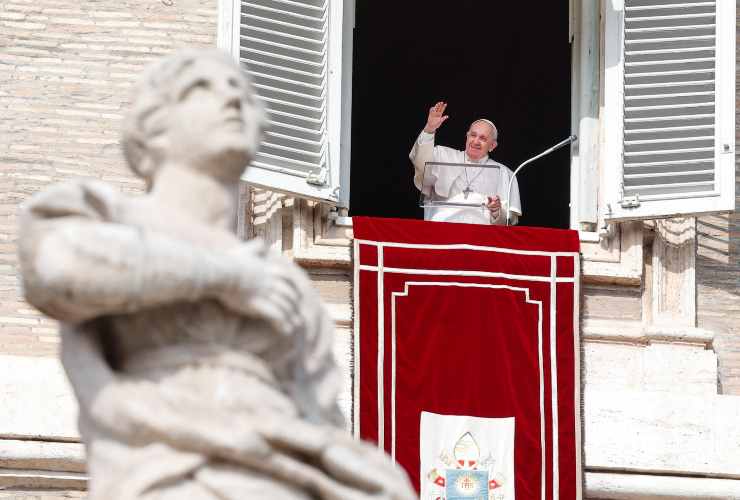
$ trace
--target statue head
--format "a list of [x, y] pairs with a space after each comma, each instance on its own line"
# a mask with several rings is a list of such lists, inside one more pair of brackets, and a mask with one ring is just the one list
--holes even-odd
[[159, 167], [166, 163], [193, 169], [222, 181], [236, 181], [256, 153], [264, 126], [265, 116], [264, 108], [257, 99], [248, 76], [227, 53], [215, 49], [205, 50], [185, 50], [158, 61], [148, 69], [135, 91], [131, 109], [125, 121], [123, 133], [123, 151], [129, 166], [151, 186]]

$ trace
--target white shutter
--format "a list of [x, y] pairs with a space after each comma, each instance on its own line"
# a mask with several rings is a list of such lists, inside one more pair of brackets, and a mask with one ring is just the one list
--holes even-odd
[[606, 219], [651, 218], [734, 210], [735, 6], [732, 1], [642, 0], [609, 0], [607, 10], [605, 58], [605, 129], [607, 145], [606, 175], [612, 174], [607, 186]]
[[339, 123], [341, 116], [341, 64], [342, 0], [250, 0], [241, 2], [238, 27], [239, 33], [238, 54], [240, 62], [246, 66], [253, 78], [259, 98], [266, 106], [268, 117], [268, 128], [257, 156], [245, 174], [244, 180], [253, 185], [306, 197], [333, 202], [338, 201], [340, 171], [337, 151], [332, 154], [331, 147], [339, 147], [338, 138], [332, 145], [332, 139], [339, 136]]

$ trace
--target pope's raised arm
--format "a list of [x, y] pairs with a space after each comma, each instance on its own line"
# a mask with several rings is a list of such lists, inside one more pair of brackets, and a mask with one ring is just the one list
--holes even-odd
[[430, 108], [427, 119], [427, 122], [423, 131], [429, 134], [434, 134], [439, 127], [450, 117], [444, 114], [448, 103], [440, 101]]
[[444, 114], [448, 103], [440, 101], [430, 108], [428, 114], [426, 123], [422, 131], [415, 141], [409, 154], [409, 158], [414, 166], [414, 185], [421, 191], [428, 195], [430, 188], [436, 180], [436, 176], [428, 172], [425, 174], [425, 164], [434, 160], [434, 149], [435, 145], [434, 138], [435, 131], [450, 117]]

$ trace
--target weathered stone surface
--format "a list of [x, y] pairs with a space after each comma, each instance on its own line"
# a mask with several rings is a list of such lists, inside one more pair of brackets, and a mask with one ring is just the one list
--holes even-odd
[[59, 442], [24, 440], [3, 440], [0, 449], [0, 468], [15, 469], [22, 469], [42, 471], [77, 472], [81, 473], [85, 471], [85, 458], [83, 444], [71, 442]]
[[585, 418], [587, 423], [584, 437], [586, 465], [592, 470], [616, 470], [637, 473], [655, 473], [681, 475], [702, 475], [740, 479], [740, 425], [740, 397], [733, 396], [681, 394], [676, 392], [607, 390], [587, 389], [584, 395]]
[[19, 273], [16, 254], [18, 204], [53, 182], [75, 179], [101, 179], [126, 192], [141, 192], [144, 186], [142, 181], [130, 173], [120, 153], [120, 132], [124, 110], [130, 101], [131, 86], [148, 63], [179, 48], [214, 46], [216, 42], [217, 0], [185, 1], [107, 0], [80, 2], [65, 0], [7, 0], [0, 9], [0, 193], [0, 354], [54, 357], [58, 352], [58, 338], [56, 324], [38, 314], [23, 300], [17, 277]]
[[25, 488], [21, 489], [9, 488], [4, 490], [0, 490], [0, 499], [6, 500], [56, 500], [79, 499], [87, 498], [86, 492], [75, 490], [32, 488], [34, 489]]
[[[3, 403], [0, 413], [0, 438], [11, 439], [78, 440], [79, 436], [76, 423], [77, 407], [65, 375], [57, 359], [15, 356], [0, 356], [0, 399]], [[0, 458], [9, 450], [10, 444], [0, 441]]]
[[587, 499], [624, 500], [676, 500], [680, 499], [695, 500], [730, 500], [740, 498], [740, 480], [711, 478], [705, 477], [689, 477], [662, 475], [647, 475], [612, 472], [588, 472], [585, 480], [586, 486], [585, 491]]
[[676, 392], [683, 394], [696, 394], [715, 395], [717, 391], [717, 360], [714, 352], [701, 346], [664, 343], [654, 343], [647, 345], [586, 341], [584, 345], [584, 361], [586, 379], [589, 388], [596, 389], [642, 390]]

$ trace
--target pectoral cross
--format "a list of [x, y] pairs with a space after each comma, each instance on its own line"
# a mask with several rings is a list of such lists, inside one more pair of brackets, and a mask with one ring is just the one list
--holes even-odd
[[471, 188], [472, 183], [480, 174], [480, 169], [477, 170], [479, 170], [478, 174], [474, 177], [472, 181], [469, 179], [468, 174], [468, 170], [465, 166], [464, 171], [465, 181], [466, 185], [464, 190], [462, 191], [464, 195], [464, 199], [466, 199], [467, 200], [470, 193], [475, 192]]

